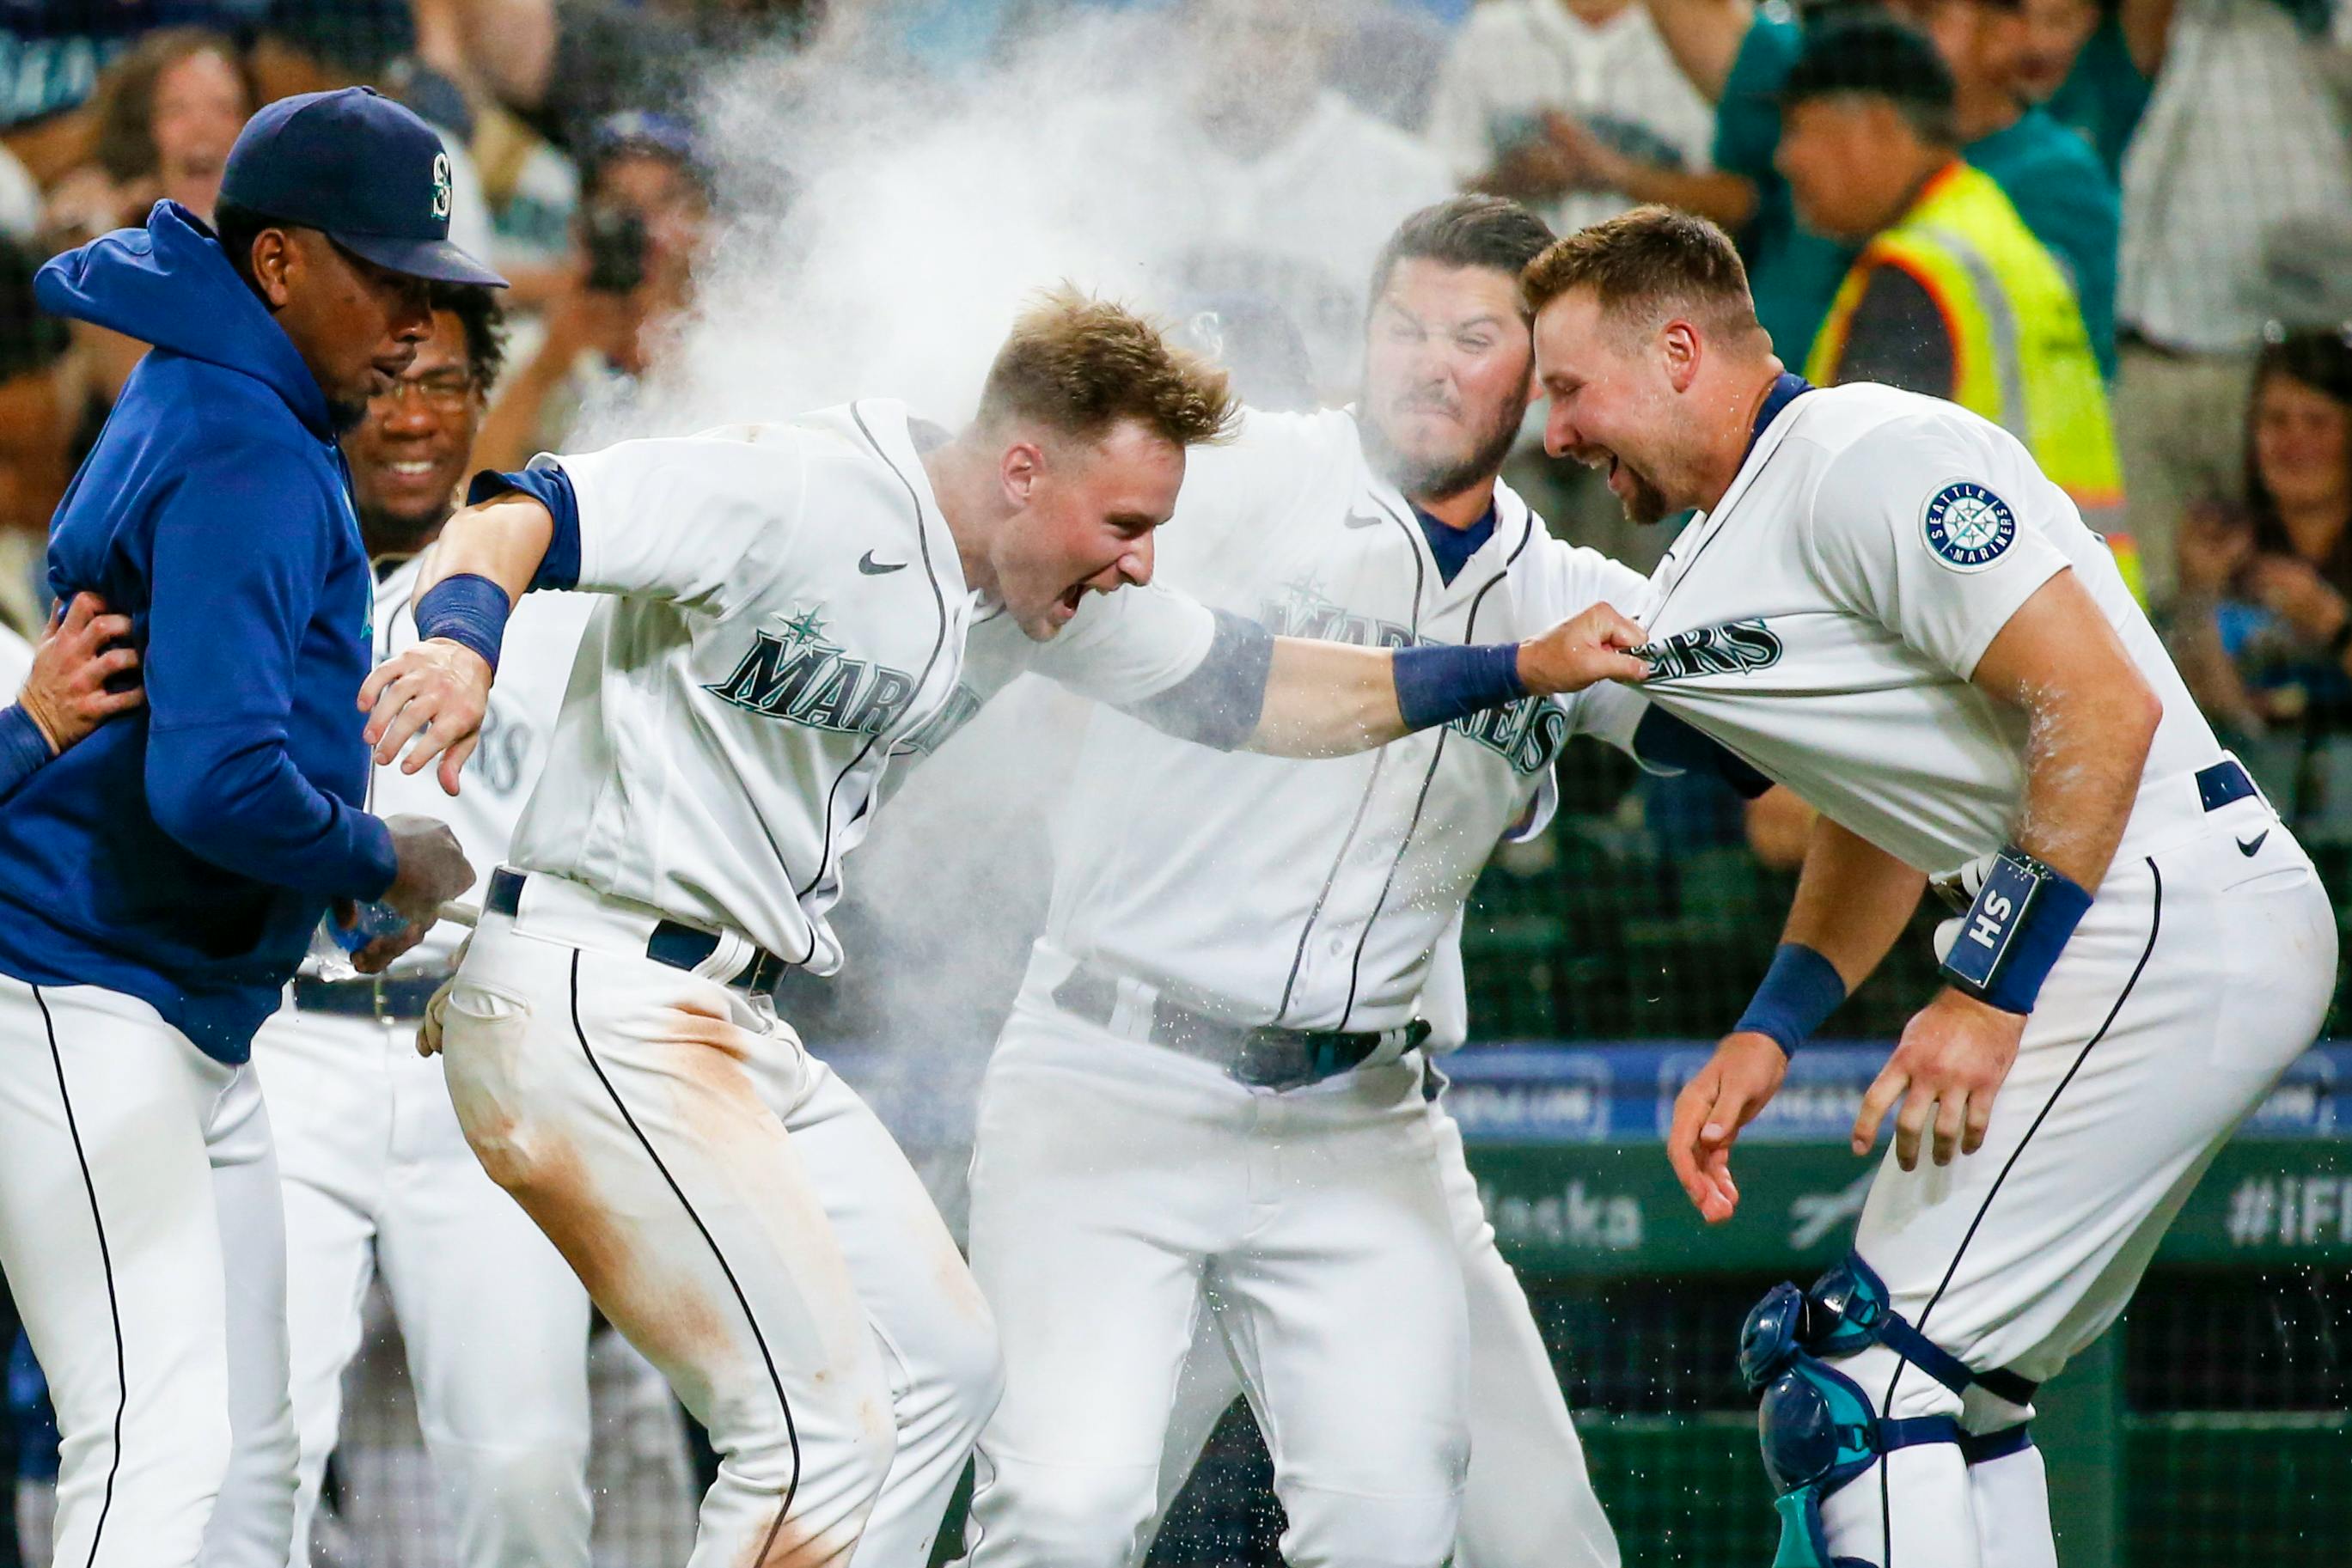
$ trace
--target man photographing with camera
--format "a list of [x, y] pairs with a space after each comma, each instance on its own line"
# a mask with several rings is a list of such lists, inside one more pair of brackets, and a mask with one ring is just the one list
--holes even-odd
[[690, 134], [681, 123], [658, 112], [627, 111], [608, 116], [596, 126], [585, 158], [572, 279], [549, 309], [546, 334], [537, 351], [510, 373], [482, 423], [475, 455], [477, 467], [520, 470], [535, 454], [560, 446], [584, 403], [647, 373], [662, 330], [683, 312], [691, 296], [693, 265], [709, 216], [707, 180]]

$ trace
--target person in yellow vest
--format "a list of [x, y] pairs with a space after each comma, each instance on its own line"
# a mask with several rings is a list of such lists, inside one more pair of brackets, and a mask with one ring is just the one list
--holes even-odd
[[[2066, 490], [2095, 530], [2119, 519], [2121, 481], [2105, 392], [2072, 284], [1992, 179], [1961, 161], [1954, 127], [1954, 80], [1926, 36], [1884, 14], [1864, 14], [1813, 27], [1782, 91], [1783, 131], [1777, 159], [1802, 221], [1825, 235], [1862, 247], [1804, 361], [1806, 377], [1817, 384], [1868, 380], [1947, 398], [2001, 424], [2026, 444], [2042, 470]], [[2109, 530], [2109, 539], [2137, 591], [2136, 556], [2126, 538]]]

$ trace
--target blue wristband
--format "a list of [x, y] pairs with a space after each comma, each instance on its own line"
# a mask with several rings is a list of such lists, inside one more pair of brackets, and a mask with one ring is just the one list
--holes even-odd
[[1442, 725], [1517, 700], [1528, 695], [1517, 673], [1517, 644], [1425, 644], [1397, 649], [1392, 654], [1392, 674], [1400, 711], [1409, 733]]
[[444, 639], [457, 642], [479, 654], [496, 674], [504, 630], [512, 604], [499, 585], [478, 574], [461, 572], [437, 582], [416, 604], [415, 615], [421, 640]]
[[1764, 1033], [1790, 1055], [1842, 1005], [1849, 991], [1834, 966], [1820, 951], [1803, 944], [1784, 942], [1778, 947], [1767, 973], [1734, 1030]]
[[1941, 967], [1943, 974], [1958, 989], [2002, 1010], [2030, 1015], [2042, 984], [2091, 903], [2093, 895], [2070, 878], [2012, 845], [1997, 856]]

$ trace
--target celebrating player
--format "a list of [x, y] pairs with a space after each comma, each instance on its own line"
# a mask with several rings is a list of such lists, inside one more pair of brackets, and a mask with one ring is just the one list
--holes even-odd
[[[366, 1281], [382, 1276], [404, 1343], [422, 1428], [456, 1528], [457, 1561], [467, 1568], [584, 1568], [589, 1559], [587, 1298], [561, 1256], [484, 1173], [464, 1142], [438, 1069], [414, 1049], [427, 998], [451, 971], [463, 928], [445, 922], [384, 975], [339, 980], [306, 974], [253, 1044], [268, 1088], [285, 1205], [292, 1403], [301, 1451], [292, 1563], [305, 1565], [325, 1462], [337, 1443], [343, 1373], [360, 1343]], [[499, 361], [499, 308], [486, 288], [437, 290], [429, 330], [410, 364], [342, 438], [363, 547], [377, 567], [373, 629], [378, 660], [416, 641], [409, 607], [415, 580], [452, 507]], [[441, 805], [473, 865], [492, 868], [507, 850], [524, 796], [542, 763], [592, 599], [545, 593], [519, 605], [470, 789]], [[433, 809], [431, 782], [383, 767], [372, 782], [379, 810]]]
[[175, 204], [47, 264], [36, 284], [45, 308], [152, 343], [57, 513], [47, 561], [54, 591], [93, 591], [141, 628], [148, 710], [142, 721], [104, 727], [0, 804], [0, 1253], [62, 1430], [56, 1554], [65, 1563], [280, 1568], [288, 1560], [296, 1447], [288, 1408], [281, 1210], [266, 1113], [248, 1049], [331, 902], [381, 898], [409, 924], [363, 956], [387, 962], [472, 875], [439, 822], [364, 812], [367, 753], [348, 706], [364, 671], [369, 585], [333, 438], [338, 423], [407, 362], [425, 329], [427, 280], [499, 281], [448, 243], [449, 162], [432, 130], [388, 99], [358, 89], [280, 99], [246, 125], [223, 172], [218, 238]]
[[[1432, 1032], [1432, 965], [1494, 844], [1529, 810], [1569, 736], [1585, 729], [1628, 745], [1645, 705], [1607, 683], [1561, 705], [1528, 698], [1340, 765], [1220, 755], [1111, 712], [1091, 719], [1057, 819], [1052, 912], [983, 1089], [972, 1179], [971, 1259], [1003, 1337], [1008, 1394], [982, 1439], [975, 1567], [1134, 1562], [1240, 1377], [1274, 1442], [1286, 1563], [1435, 1565], [1451, 1552], [1483, 1567], [1615, 1563], [1618, 1553], [1538, 1331], [1486, 1222], [1452, 1120], [1427, 1098], [1426, 1056], [1461, 1040], [1458, 1021]], [[1517, 203], [1469, 195], [1414, 214], [1388, 241], [1372, 270], [1362, 398], [1354, 413], [1247, 416], [1234, 441], [1193, 457], [1160, 558], [1166, 581], [1280, 632], [1379, 646], [1461, 643], [1538, 631], [1590, 602], [1639, 595], [1637, 573], [1555, 540], [1496, 474], [1532, 394], [1531, 351], [1517, 276], [1553, 236]], [[1212, 1352], [1187, 1361], [1204, 1322]]]
[[635, 442], [494, 480], [449, 524], [420, 584], [419, 643], [370, 677], [377, 755], [415, 771], [438, 758], [446, 788], [472, 747], [510, 602], [532, 583], [604, 591], [543, 776], [446, 1007], [446, 1075], [468, 1142], [569, 1258], [600, 1307], [668, 1376], [722, 1457], [703, 1508], [696, 1562], [921, 1563], [975, 1433], [998, 1397], [998, 1364], [990, 1313], [913, 1171], [869, 1110], [803, 1048], [766, 997], [788, 966], [831, 973], [842, 956], [826, 918], [895, 751], [929, 743], [971, 708], [966, 661], [1032, 666], [1207, 744], [1343, 754], [1513, 700], [1641, 672], [1622, 648], [1639, 632], [1605, 606], [1528, 643], [1386, 652], [1282, 639], [1169, 593], [1129, 591], [1076, 634], [1059, 635], [1086, 596], [1145, 583], [1192, 445], [1220, 437], [1234, 415], [1222, 376], [1171, 352], [1150, 326], [1117, 308], [1064, 292], [1023, 317], [989, 372], [975, 423], [951, 439], [881, 401], [684, 440]]
[[2336, 969], [2330, 905], [2304, 852], [2198, 712], [2101, 541], [2011, 435], [1953, 404], [1868, 383], [1812, 391], [1774, 359], [1729, 240], [1706, 222], [1651, 207], [1563, 239], [1527, 271], [1551, 451], [1598, 465], [1637, 520], [1698, 507], [1650, 583], [1647, 695], [1821, 810], [1781, 948], [1748, 1013], [1676, 1102], [1668, 1150], [1694, 1204], [1717, 1220], [1739, 1202], [1727, 1159], [1738, 1133], [1774, 1094], [1793, 1051], [1894, 943], [1927, 883], [1956, 914], [1937, 934], [1947, 985], [1911, 1021], [1854, 1123], [1858, 1155], [1896, 1106], [1895, 1145], [1861, 1216], [1854, 1255], [1804, 1294], [1781, 1286], [1748, 1320], [1741, 1369], [1762, 1397], [1766, 1466], [1782, 1496], [1783, 1563], [1853, 1562], [1911, 1568], [2055, 1563], [2042, 1465], [2024, 1431], [2034, 1390], [2119, 1314], [2161, 1235], [2220, 1144], [2315, 1035]]

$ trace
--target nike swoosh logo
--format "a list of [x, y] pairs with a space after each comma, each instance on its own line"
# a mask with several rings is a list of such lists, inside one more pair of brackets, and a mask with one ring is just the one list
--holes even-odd
[[1345, 517], [1344, 526], [1350, 529], [1358, 529], [1379, 527], [1387, 519], [1380, 515], [1365, 516], [1350, 513]]
[[866, 575], [884, 575], [902, 570], [908, 564], [905, 561], [890, 562], [878, 562], [871, 550], [863, 555], [856, 565], [860, 572]]
[[2242, 855], [2251, 858], [2259, 851], [2268, 837], [2268, 830], [2264, 830], [2250, 841], [2243, 840], [2235, 841]]

